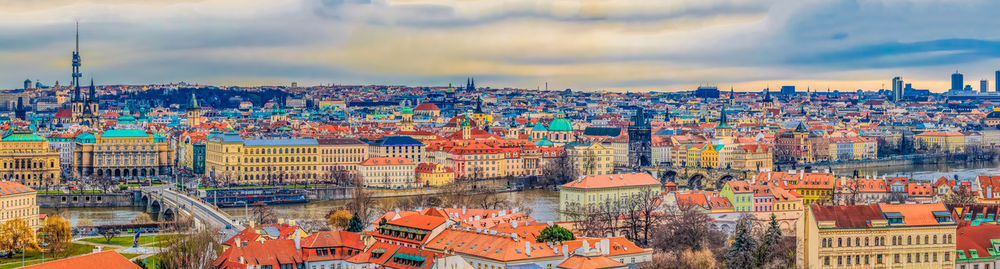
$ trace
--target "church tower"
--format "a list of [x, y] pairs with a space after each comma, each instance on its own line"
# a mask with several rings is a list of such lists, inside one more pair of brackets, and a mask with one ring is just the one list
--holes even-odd
[[188, 128], [194, 128], [202, 123], [201, 114], [201, 108], [198, 104], [194, 91], [192, 91], [191, 97], [187, 105], [186, 113], [187, 119], [186, 118]]
[[469, 118], [467, 113], [466, 115], [461, 122], [462, 140], [467, 140], [471, 139], [471, 125], [469, 122]]
[[714, 134], [716, 139], [723, 139], [725, 144], [729, 144], [732, 140], [732, 130], [728, 123], [727, 115], [724, 107], [720, 116], [719, 123], [715, 129], [715, 133]]
[[414, 124], [412, 119], [413, 115], [413, 111], [408, 105], [404, 105], [404, 106], [401, 110], [401, 121], [398, 129], [401, 131], [411, 132], [415, 130]]

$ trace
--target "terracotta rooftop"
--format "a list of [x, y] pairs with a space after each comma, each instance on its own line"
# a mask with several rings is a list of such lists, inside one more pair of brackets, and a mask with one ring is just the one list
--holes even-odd
[[592, 175], [580, 179], [574, 180], [561, 186], [564, 188], [590, 189], [621, 187], [644, 186], [655, 185], [659, 186], [660, 182], [647, 173], [630, 173], [628, 174]]

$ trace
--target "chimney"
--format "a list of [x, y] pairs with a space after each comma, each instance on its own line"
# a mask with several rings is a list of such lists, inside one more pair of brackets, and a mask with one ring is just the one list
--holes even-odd
[[517, 223], [519, 222], [515, 221], [512, 221], [511, 223], [511, 227], [515, 229], [516, 229], [518, 225]]
[[582, 241], [584, 251], [589, 251], [590, 247], [588, 240], [584, 239], [580, 240]]
[[462, 209], [462, 215], [465, 215], [467, 211], [467, 210], [466, 206], [463, 206]]
[[235, 242], [235, 247], [239, 248], [242, 247], [241, 239], [237, 236], [235, 238], [234, 244]]
[[565, 244], [562, 245], [563, 259], [568, 259], [569, 255], [569, 246]]
[[301, 251], [301, 242], [300, 233], [297, 231], [295, 231], [295, 235], [294, 240], [295, 247], [297, 251]]
[[525, 254], [530, 257], [531, 255], [531, 246], [530, 242], [526, 241], [525, 244]]
[[600, 241], [601, 247], [600, 246], [601, 254], [605, 256], [609, 255], [610, 241], [609, 239], [605, 238]]

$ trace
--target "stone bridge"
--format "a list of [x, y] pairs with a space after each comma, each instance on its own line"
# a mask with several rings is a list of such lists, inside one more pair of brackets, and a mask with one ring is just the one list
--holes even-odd
[[747, 180], [758, 172], [730, 169], [715, 169], [696, 167], [654, 167], [647, 170], [660, 179], [662, 183], [671, 182], [677, 184], [679, 188], [693, 190], [720, 190], [725, 183], [731, 180]]
[[151, 191], [143, 190], [134, 193], [135, 201], [136, 206], [144, 208], [144, 211], [148, 213], [158, 221], [174, 221], [178, 213], [180, 213], [180, 206], [171, 201], [165, 199]]

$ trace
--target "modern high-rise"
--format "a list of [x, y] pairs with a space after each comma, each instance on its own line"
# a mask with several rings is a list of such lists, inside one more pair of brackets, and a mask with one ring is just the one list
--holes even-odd
[[997, 70], [995, 73], [996, 78], [995, 79], [995, 88], [997, 92], [1000, 92], [1000, 70]]
[[982, 93], [986, 93], [988, 90], [988, 84], [989, 84], [988, 80], [983, 79], [983, 80], [980, 81], [980, 90]]
[[951, 84], [952, 84], [951, 90], [955, 91], [959, 91], [963, 90], [964, 83], [964, 79], [963, 74], [959, 73], [956, 70], [956, 73], [952, 74], [951, 78], [952, 82]]
[[893, 78], [892, 83], [892, 90], [893, 98], [894, 102], [898, 102], [902, 99], [904, 82], [899, 76]]

